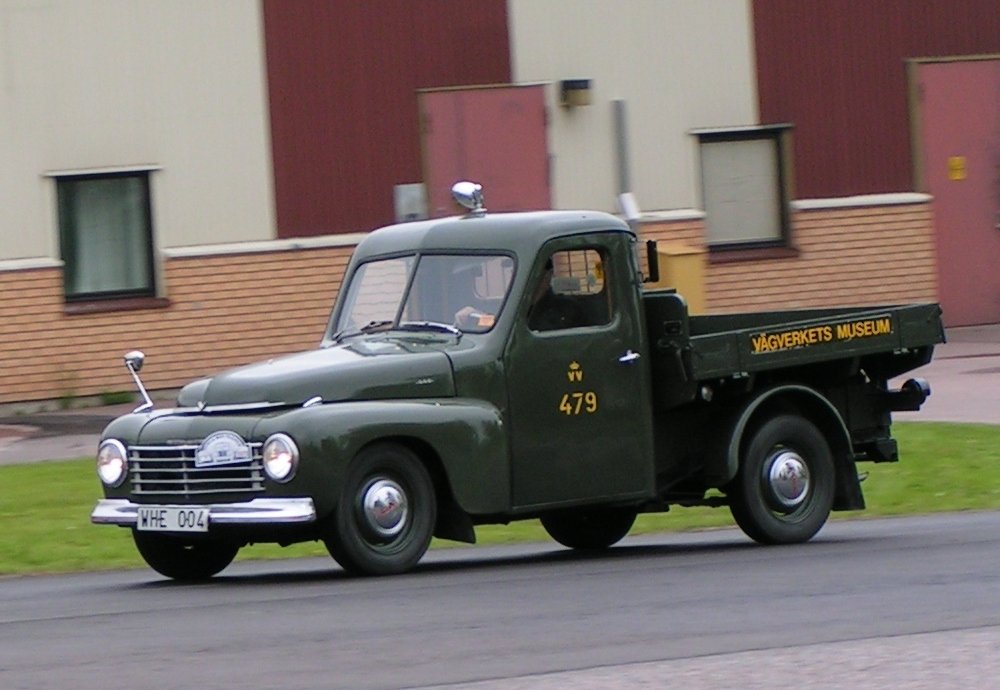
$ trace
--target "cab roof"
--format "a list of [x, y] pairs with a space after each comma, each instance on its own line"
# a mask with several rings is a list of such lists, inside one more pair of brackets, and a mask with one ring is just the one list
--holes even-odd
[[611, 214], [593, 211], [537, 211], [508, 213], [479, 213], [391, 225], [375, 230], [358, 244], [354, 258], [355, 262], [376, 256], [424, 251], [492, 251], [512, 252], [523, 258], [533, 257], [549, 239], [570, 235], [612, 231], [633, 234], [627, 224]]

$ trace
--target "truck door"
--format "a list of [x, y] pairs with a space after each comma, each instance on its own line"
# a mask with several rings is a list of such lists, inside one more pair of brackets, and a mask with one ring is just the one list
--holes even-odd
[[533, 267], [505, 356], [509, 401], [508, 420], [512, 454], [512, 494], [515, 507], [593, 502], [608, 497], [630, 497], [650, 493], [653, 485], [651, 413], [649, 395], [649, 364], [645, 357], [630, 238], [622, 233], [600, 233], [559, 239], [546, 245]]

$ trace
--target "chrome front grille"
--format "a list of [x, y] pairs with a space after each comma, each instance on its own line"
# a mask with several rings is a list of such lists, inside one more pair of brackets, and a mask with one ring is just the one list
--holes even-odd
[[172, 499], [201, 496], [211, 494], [251, 494], [264, 492], [264, 476], [261, 449], [262, 443], [249, 443], [253, 458], [248, 462], [210, 467], [195, 467], [195, 456], [199, 445], [130, 446], [129, 451], [129, 468], [132, 494], [138, 496], [160, 496]]

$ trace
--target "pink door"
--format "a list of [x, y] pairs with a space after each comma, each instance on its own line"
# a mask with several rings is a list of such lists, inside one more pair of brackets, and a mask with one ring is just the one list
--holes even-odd
[[483, 184], [487, 211], [502, 211], [547, 209], [551, 207], [546, 126], [545, 91], [542, 85], [530, 85], [420, 91], [418, 98], [422, 137], [423, 176], [428, 196], [429, 216], [438, 217], [460, 213], [450, 196], [451, 185], [460, 180], [470, 180]]
[[918, 64], [917, 89], [924, 178], [927, 191], [934, 196], [935, 235], [938, 264], [939, 293], [946, 326], [1000, 323], [1000, 60], [991, 59]]

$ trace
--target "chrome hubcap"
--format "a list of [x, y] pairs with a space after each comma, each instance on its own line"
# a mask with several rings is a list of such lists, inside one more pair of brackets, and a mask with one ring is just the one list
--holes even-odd
[[768, 466], [766, 477], [770, 495], [779, 510], [789, 511], [794, 509], [804, 502], [810, 490], [810, 479], [808, 466], [799, 454], [791, 450], [781, 450], [773, 456]]
[[398, 535], [406, 525], [409, 511], [406, 496], [400, 485], [391, 480], [382, 478], [375, 481], [370, 484], [364, 493], [361, 504], [362, 517], [368, 530], [379, 539], [388, 540]]

